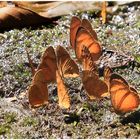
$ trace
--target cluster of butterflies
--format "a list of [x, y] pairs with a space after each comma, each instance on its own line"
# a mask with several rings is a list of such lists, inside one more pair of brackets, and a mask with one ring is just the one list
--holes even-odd
[[[48, 103], [48, 90], [47, 85], [51, 82], [57, 82], [57, 89], [59, 106], [66, 109], [70, 108], [70, 98], [68, 92], [67, 86], [65, 85], [64, 78], [75, 77], [81, 77], [83, 86], [90, 100], [96, 100], [110, 95], [111, 102], [114, 109], [116, 113], [125, 113], [130, 112], [139, 107], [140, 102], [140, 98], [138, 92], [134, 88], [130, 87], [126, 81], [120, 75], [113, 73], [109, 67], [104, 67], [104, 80], [100, 79], [96, 62], [102, 54], [102, 49], [98, 41], [97, 35], [95, 31], [93, 30], [91, 25], [87, 19], [80, 20], [79, 18], [74, 16], [71, 21], [70, 28], [70, 41], [71, 47], [75, 52], [77, 60], [78, 61], [74, 61], [70, 56], [68, 52], [63, 47], [59, 46], [55, 49], [51, 46], [47, 48], [42, 57], [41, 63], [39, 65], [33, 77], [33, 79], [28, 91], [29, 102], [32, 107], [38, 107]], [[79, 72], [79, 68], [76, 62], [80, 63], [82, 67], [82, 73]]]

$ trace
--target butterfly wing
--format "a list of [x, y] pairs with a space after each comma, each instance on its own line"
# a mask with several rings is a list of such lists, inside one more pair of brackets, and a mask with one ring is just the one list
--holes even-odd
[[29, 87], [28, 94], [29, 102], [31, 106], [31, 107], [36, 108], [34, 107], [39, 107], [48, 103], [48, 89], [46, 84], [42, 83], [38, 83], [34, 84]]
[[39, 69], [35, 74], [33, 78], [32, 83], [36, 83], [40, 82], [44, 83], [48, 83], [56, 81], [56, 78], [52, 72], [53, 71], [49, 71], [51, 70], [47, 68], [41, 68], [43, 69]]
[[70, 108], [70, 98], [68, 94], [68, 91], [63, 81], [61, 76], [60, 75], [59, 71], [56, 71], [56, 75], [57, 87], [58, 96], [59, 102], [59, 106], [62, 108], [67, 108], [65, 109]]
[[58, 46], [56, 50], [57, 58], [57, 60], [59, 71], [61, 75], [61, 76], [66, 77], [78, 77], [79, 75], [79, 71], [78, 67], [76, 63], [70, 56], [68, 53], [63, 47], [59, 46]]
[[53, 79], [55, 79], [56, 75], [57, 64], [55, 52], [52, 46], [51, 46], [47, 48], [44, 53], [42, 57], [41, 62], [38, 67], [37, 70], [41, 69], [46, 68], [52, 73], [50, 74], [54, 76]]
[[106, 84], [105, 85], [104, 81], [100, 80], [98, 76], [99, 75], [97, 75], [94, 73], [90, 74], [92, 73], [88, 71], [84, 71], [82, 72], [83, 76], [82, 79], [83, 85], [87, 93], [87, 94], [91, 100], [96, 99], [100, 99], [98, 98], [104, 97], [108, 95], [107, 92], [108, 94], [108, 88]]
[[133, 88], [129, 88], [129, 86], [127, 82], [119, 75], [115, 74], [112, 74], [110, 78], [110, 90], [112, 106], [114, 107], [116, 113], [125, 113], [130, 112], [137, 108], [138, 107], [140, 103], [140, 99], [137, 92]]
[[77, 32], [76, 35], [75, 46], [75, 50], [76, 56], [79, 61], [81, 61], [82, 57], [82, 50], [83, 46], [86, 46], [89, 50], [92, 56], [92, 59], [95, 61], [97, 61], [101, 55], [102, 53], [102, 49], [100, 45], [86, 29], [82, 27], [79, 27]]
[[73, 49], [75, 48], [75, 41], [76, 33], [78, 29], [81, 24], [81, 21], [78, 17], [74, 16], [73, 16], [71, 20], [70, 27], [70, 43]]
[[98, 40], [97, 34], [93, 29], [91, 24], [90, 24], [89, 20], [85, 19], [83, 19], [81, 25], [83, 27], [87, 29], [91, 34], [95, 40]]
[[38, 107], [47, 103], [48, 101], [48, 92], [47, 83], [54, 81], [56, 80], [52, 78], [54, 78], [54, 77], [51, 72], [48, 68], [45, 68], [38, 70], [35, 74], [33, 78], [31, 86], [29, 88], [28, 93], [29, 103], [30, 103], [32, 107]]

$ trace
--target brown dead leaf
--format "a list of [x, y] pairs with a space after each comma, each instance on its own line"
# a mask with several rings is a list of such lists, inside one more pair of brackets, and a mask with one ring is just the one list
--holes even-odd
[[34, 26], [45, 23], [47, 24], [52, 23], [52, 19], [47, 18], [43, 17], [42, 17], [36, 13], [30, 10], [22, 8], [16, 7], [2, 7], [4, 8], [0, 8], [0, 29], [2, 30], [14, 28], [20, 28], [30, 26]]
[[[37, 13], [42, 16], [47, 17], [56, 17], [69, 14], [78, 10], [81, 11], [94, 10], [101, 10], [102, 8], [102, 2], [100, 1], [49, 1], [51, 2], [45, 1], [38, 1], [34, 2], [24, 1], [15, 1], [13, 2], [16, 6], [21, 7], [32, 10], [33, 11]], [[106, 8], [108, 13], [112, 13], [117, 10], [119, 4], [120, 5], [131, 3], [132, 2], [114, 2], [114, 5]]]

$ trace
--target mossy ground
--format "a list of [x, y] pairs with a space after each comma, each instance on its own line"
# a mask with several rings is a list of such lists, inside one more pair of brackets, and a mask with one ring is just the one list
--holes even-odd
[[[114, 112], [113, 113], [109, 97], [99, 101], [90, 102], [88, 99], [83, 89], [80, 93], [77, 89], [81, 83], [80, 77], [79, 79], [68, 79], [67, 82], [72, 87], [76, 88], [75, 89], [69, 89], [72, 104], [69, 111], [60, 109], [58, 105], [58, 99], [57, 95], [56, 84], [51, 84], [48, 86], [49, 90], [49, 97], [50, 102], [48, 106], [42, 107], [36, 110], [35, 112], [28, 108], [28, 98], [20, 98], [21, 93], [26, 91], [27, 88], [30, 84], [32, 79], [25, 48], [29, 48], [30, 55], [36, 65], [40, 62], [40, 58], [44, 50], [49, 46], [53, 46], [55, 48], [58, 44], [68, 49], [70, 45], [69, 40], [69, 26], [72, 15], [62, 16], [58, 21], [58, 25], [54, 26], [44, 26], [36, 29], [26, 28], [19, 30], [16, 29], [4, 32], [4, 36], [0, 36], [0, 97], [1, 95], [0, 103], [0, 138], [140, 138], [140, 114], [139, 110], [121, 117]], [[122, 6], [113, 14], [108, 14], [108, 24], [101, 24], [101, 19], [92, 12], [73, 13], [81, 18], [85, 17], [89, 19], [93, 27], [96, 31], [100, 42], [104, 50], [104, 54], [99, 65], [108, 65], [113, 66], [122, 65], [129, 60], [127, 64], [123, 67], [117, 67], [112, 70], [120, 74], [133, 86], [140, 92], [140, 66], [139, 58], [140, 46], [139, 31], [140, 25], [139, 16], [140, 6], [137, 2], [136, 6], [135, 4]], [[9, 101], [8, 98], [13, 96], [17, 98], [15, 101]], [[108, 51], [111, 50], [116, 53], [111, 55]], [[71, 56], [74, 58], [74, 53], [70, 51]]]

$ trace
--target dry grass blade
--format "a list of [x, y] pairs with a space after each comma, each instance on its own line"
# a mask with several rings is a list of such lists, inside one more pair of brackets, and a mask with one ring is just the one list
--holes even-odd
[[102, 19], [102, 23], [105, 24], [107, 19], [107, 5], [106, 7], [107, 3], [105, 0], [102, 4], [102, 9], [101, 13]]
[[35, 72], [35, 67], [33, 65], [33, 61], [31, 59], [27, 48], [25, 48], [27, 55], [28, 60], [31, 68], [32, 74], [33, 77], [34, 75], [36, 71]]

